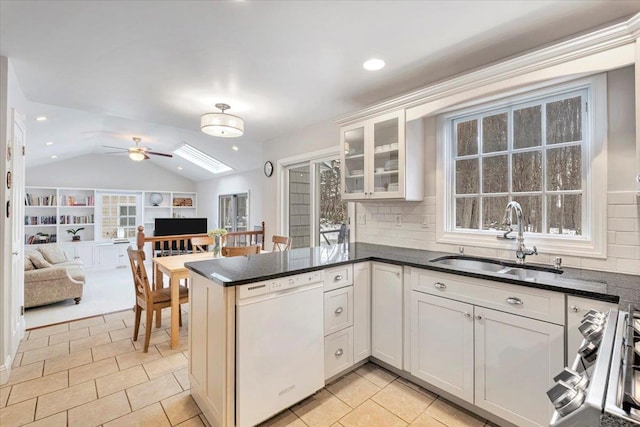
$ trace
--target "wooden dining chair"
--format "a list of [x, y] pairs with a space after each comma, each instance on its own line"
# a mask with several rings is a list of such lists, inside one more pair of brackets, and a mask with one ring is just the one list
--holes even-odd
[[[135, 322], [133, 336], [133, 340], [136, 341], [138, 336], [142, 310], [146, 310], [146, 318], [144, 352], [148, 352], [154, 313], [157, 311], [171, 306], [171, 291], [169, 287], [153, 290], [151, 289], [144, 264], [145, 258], [145, 254], [143, 250], [138, 250], [134, 249], [130, 246], [127, 250], [133, 277], [136, 298], [135, 311]], [[179, 286], [179, 304], [188, 303], [188, 289], [183, 286]], [[179, 320], [180, 327], [182, 325], [182, 318], [180, 309]]]
[[272, 238], [273, 247], [272, 250], [273, 252], [282, 251], [287, 251], [291, 249], [292, 238], [285, 236], [280, 236], [274, 235]]
[[208, 246], [214, 243], [213, 237], [205, 236], [199, 237], [193, 237], [190, 239], [194, 254], [195, 253], [204, 252], [208, 252]]
[[223, 247], [221, 252], [224, 257], [230, 257], [246, 255], [252, 255], [260, 253], [260, 245], [254, 245], [250, 246], [241, 246], [235, 247], [233, 246]]

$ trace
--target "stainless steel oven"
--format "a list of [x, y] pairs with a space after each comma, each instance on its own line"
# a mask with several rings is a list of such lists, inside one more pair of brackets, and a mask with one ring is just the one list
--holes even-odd
[[579, 327], [584, 339], [570, 367], [566, 368], [554, 378], [555, 384], [547, 393], [555, 409], [549, 424], [552, 427], [573, 427], [626, 426], [640, 425], [640, 407], [637, 400], [640, 395], [640, 313], [630, 306], [629, 311], [610, 310], [607, 314], [592, 310], [586, 313]]

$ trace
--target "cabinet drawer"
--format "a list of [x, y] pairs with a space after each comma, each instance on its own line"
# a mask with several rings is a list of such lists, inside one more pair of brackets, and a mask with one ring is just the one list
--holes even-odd
[[348, 264], [350, 265], [346, 265], [328, 269], [324, 270], [324, 288], [325, 292], [347, 286], [352, 285], [353, 281], [353, 268], [352, 264]]
[[353, 365], [353, 329], [351, 327], [325, 337], [325, 380], [339, 373]]
[[324, 330], [325, 336], [353, 325], [353, 285], [348, 287], [337, 289], [329, 292], [325, 292], [324, 297]]
[[412, 268], [411, 275], [411, 285], [414, 290], [474, 304], [553, 323], [560, 325], [565, 325], [564, 294], [540, 289], [502, 283], [431, 271]]

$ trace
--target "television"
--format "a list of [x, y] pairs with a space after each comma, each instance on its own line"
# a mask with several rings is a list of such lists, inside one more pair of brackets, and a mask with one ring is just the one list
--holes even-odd
[[[155, 218], [154, 236], [167, 236], [180, 235], [203, 234], [207, 234], [207, 218]], [[162, 256], [169, 248], [168, 242], [164, 242], [164, 247], [160, 249], [160, 242], [156, 242], [155, 248], [156, 256]], [[189, 241], [186, 248], [182, 242], [180, 244], [180, 251], [185, 252], [189, 252], [193, 250]], [[171, 248], [173, 252], [178, 250], [176, 243], [174, 241]]]
[[206, 234], [208, 230], [207, 225], [207, 218], [156, 218], [155, 221], [154, 236], [184, 235], [193, 234]]

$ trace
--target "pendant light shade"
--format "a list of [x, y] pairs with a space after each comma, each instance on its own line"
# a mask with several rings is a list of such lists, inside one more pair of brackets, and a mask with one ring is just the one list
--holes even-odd
[[226, 104], [217, 104], [214, 106], [222, 111], [206, 113], [201, 116], [201, 130], [205, 133], [213, 136], [224, 137], [238, 137], [242, 135], [244, 131], [244, 125], [243, 118], [223, 112], [231, 107]]

